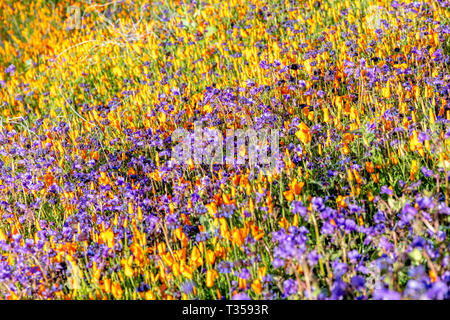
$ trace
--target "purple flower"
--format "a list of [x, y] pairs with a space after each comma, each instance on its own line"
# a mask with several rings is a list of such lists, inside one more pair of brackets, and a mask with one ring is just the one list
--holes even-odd
[[357, 226], [356, 222], [351, 219], [347, 219], [345, 220], [344, 229], [346, 233], [348, 233], [352, 232], [356, 230]]
[[439, 281], [437, 281], [432, 284], [431, 289], [430, 287], [426, 293], [426, 294], [429, 299], [444, 300], [449, 300], [450, 296], [449, 286], [444, 283], [445, 282]]
[[404, 206], [404, 207], [399, 215], [402, 224], [409, 224], [409, 223], [414, 217], [417, 213], [417, 209], [416, 209], [408, 203]]
[[426, 244], [426, 240], [423, 238], [419, 236], [416, 236], [412, 242], [411, 246], [414, 248], [424, 248]]
[[14, 73], [16, 70], [16, 68], [14, 64], [9, 65], [5, 70], [5, 73], [8, 74], [14, 74]]
[[319, 197], [313, 197], [311, 201], [311, 203], [313, 210], [318, 211], [323, 211], [325, 208], [323, 199]]
[[438, 207], [438, 210], [439, 214], [448, 215], [450, 215], [450, 208], [445, 205], [445, 203], [440, 203]]
[[420, 266], [413, 267], [409, 270], [408, 274], [411, 278], [416, 279], [421, 279], [426, 276], [426, 271], [424, 266], [422, 265], [418, 265]]
[[378, 210], [376, 214], [375, 214], [373, 218], [375, 223], [379, 224], [380, 223], [384, 222], [386, 220], [384, 212], [380, 210]]
[[343, 276], [348, 270], [348, 265], [345, 263], [339, 262], [337, 258], [332, 264], [333, 269], [333, 273], [336, 278], [339, 278]]
[[334, 226], [329, 222], [324, 222], [323, 227], [322, 225], [321, 232], [322, 234], [326, 234], [330, 235], [333, 234], [335, 227], [336, 226]]
[[285, 261], [283, 259], [279, 258], [274, 258], [273, 262], [273, 266], [276, 268], [284, 267], [285, 265]]
[[430, 139], [430, 137], [426, 134], [422, 132], [421, 131], [418, 135], [418, 139], [420, 143], [424, 143], [423, 142]]
[[391, 272], [392, 270], [392, 266], [393, 262], [392, 259], [391, 259], [385, 255], [384, 255], [372, 263], [376, 266], [380, 273], [387, 272]]
[[292, 279], [287, 279], [289, 280], [285, 280], [283, 284], [284, 294], [286, 296], [290, 296], [295, 294], [298, 292], [297, 283]]
[[193, 292], [195, 286], [195, 282], [191, 281], [187, 281], [182, 284], [181, 289], [185, 294], [189, 294]]
[[433, 175], [434, 173], [433, 171], [428, 169], [429, 168], [423, 167], [422, 167], [421, 171], [424, 175], [425, 177], [429, 177]]
[[413, 299], [421, 299], [426, 290], [426, 288], [425, 284], [421, 281], [412, 279], [413, 280], [409, 280], [403, 293], [404, 295]]
[[308, 261], [310, 265], [310, 266], [314, 267], [313, 266], [317, 265], [318, 262], [321, 256], [314, 250], [310, 252], [308, 256]]
[[444, 242], [446, 238], [446, 233], [444, 232], [445, 231], [439, 230], [436, 235], [438, 240], [442, 242]]
[[363, 277], [356, 275], [357, 276], [353, 276], [351, 280], [351, 284], [355, 289], [356, 290], [360, 290], [364, 289], [364, 286], [365, 282]]
[[251, 300], [251, 298], [247, 295], [248, 294], [244, 292], [236, 294], [232, 298], [232, 300]]
[[378, 289], [374, 291], [373, 298], [375, 300], [401, 300], [401, 296], [398, 292], [394, 291], [384, 288], [380, 289]]
[[301, 201], [294, 200], [292, 203], [292, 213], [295, 214], [300, 214], [300, 216], [304, 217], [307, 213], [307, 208], [303, 206]]
[[435, 205], [432, 198], [426, 197], [418, 197], [416, 200], [417, 206], [418, 204], [419, 209], [424, 210], [428, 209], [432, 209], [436, 206]]
[[247, 270], [249, 269], [242, 269], [240, 274], [239, 275], [240, 278], [243, 279], [249, 279], [250, 277], [251, 276], [249, 271]]
[[389, 188], [385, 186], [383, 186], [382, 185], [380, 194], [382, 194], [393, 195], [393, 191]]
[[271, 65], [267, 64], [268, 63], [264, 60], [259, 63], [261, 64], [259, 64], [262, 69], [266, 69], [265, 70], [270, 68], [270, 66]]
[[218, 269], [219, 273], [226, 274], [230, 273], [231, 271], [231, 264], [229, 262], [223, 261], [218, 264]]
[[332, 291], [332, 294], [330, 298], [333, 300], [341, 299], [346, 293], [347, 288], [347, 284], [342, 280], [339, 278], [334, 281], [331, 291]]
[[362, 273], [366, 275], [369, 274], [370, 270], [369, 272], [369, 269], [362, 264], [360, 263], [356, 268], [355, 270], [358, 272]]
[[450, 130], [448, 130], [444, 135], [444, 139], [449, 139], [450, 137]]
[[380, 238], [379, 243], [379, 247], [380, 247], [387, 251], [387, 252], [391, 252], [393, 249], [394, 245], [385, 238], [384, 236]]
[[348, 257], [350, 261], [352, 264], [356, 264], [357, 262], [361, 257], [361, 256], [357, 250], [353, 250], [349, 252], [348, 253]]

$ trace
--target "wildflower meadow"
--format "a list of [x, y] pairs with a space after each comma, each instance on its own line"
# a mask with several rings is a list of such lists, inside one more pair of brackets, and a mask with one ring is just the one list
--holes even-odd
[[158, 0], [59, 0], [0, 0], [0, 299], [107, 300], [387, 300], [450, 299], [450, 211], [450, 2], [445, 0]]

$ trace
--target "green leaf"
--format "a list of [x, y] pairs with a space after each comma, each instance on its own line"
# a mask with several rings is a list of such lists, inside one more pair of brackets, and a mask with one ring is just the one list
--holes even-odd
[[416, 248], [409, 253], [409, 257], [416, 263], [419, 264], [422, 259], [422, 254], [420, 250]]
[[203, 216], [200, 216], [199, 220], [202, 225], [205, 226], [207, 232], [211, 234], [215, 233], [214, 232], [214, 226], [211, 221], [206, 215], [201, 215]]
[[217, 28], [213, 26], [210, 26], [206, 28], [206, 36], [209, 36], [217, 32], [218, 30]]

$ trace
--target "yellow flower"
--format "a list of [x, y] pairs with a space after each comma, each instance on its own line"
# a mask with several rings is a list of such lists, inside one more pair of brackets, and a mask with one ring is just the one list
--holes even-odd
[[132, 262], [133, 256], [129, 256], [131, 257], [127, 260], [128, 259], [122, 259], [121, 262], [123, 269], [124, 267], [124, 272], [127, 277], [133, 277], [134, 275], [134, 270], [132, 267]]
[[206, 259], [209, 264], [213, 265], [215, 261], [216, 257], [214, 251], [209, 249], [208, 248], [206, 255]]
[[349, 169], [347, 169], [347, 173], [348, 179], [350, 182], [353, 181], [353, 176], [352, 171], [349, 167]]
[[102, 243], [106, 243], [109, 248], [113, 248], [115, 244], [115, 240], [113, 230], [112, 232], [111, 228], [103, 232], [101, 232], [99, 239], [99, 243], [102, 244]]
[[180, 264], [180, 268], [181, 274], [185, 277], [189, 279], [192, 279], [193, 275], [193, 271], [191, 267], [187, 265], [183, 262], [181, 263]]
[[377, 185], [379, 181], [379, 173], [375, 174], [372, 174], [371, 176], [373, 180]]
[[282, 217], [278, 223], [280, 227], [286, 230], [289, 228], [290, 224], [286, 218], [284, 216], [283, 219]]
[[301, 192], [303, 188], [305, 183], [303, 182], [298, 182], [296, 178], [289, 184], [291, 190], [297, 195], [299, 195]]
[[217, 211], [217, 207], [215, 203], [213, 202], [210, 203], [204, 206], [207, 208], [208, 214], [209, 212], [212, 216], [216, 216], [215, 215]]
[[348, 204], [347, 206], [346, 198], [340, 195], [339, 195], [336, 200], [336, 202], [339, 208], [340, 207], [347, 208]]
[[218, 272], [215, 270], [207, 270], [206, 279], [206, 285], [209, 289], [210, 288], [214, 285], [215, 280], [218, 276]]
[[373, 162], [365, 162], [365, 165], [367, 172], [371, 174], [374, 173], [374, 167], [372, 163]]
[[299, 128], [299, 129], [295, 134], [298, 139], [303, 143], [306, 144], [310, 143], [312, 138], [309, 127], [304, 123], [303, 122], [298, 126]]
[[287, 201], [289, 202], [293, 201], [294, 197], [294, 193], [290, 190], [286, 190], [288, 191], [283, 192], [283, 194]]
[[111, 283], [111, 279], [107, 279], [103, 280], [101, 288], [107, 293], [111, 293], [112, 286]]
[[323, 112], [324, 122], [329, 123], [330, 119], [329, 114], [329, 110], [327, 108], [323, 108]]
[[251, 230], [252, 236], [253, 236], [255, 240], [257, 240], [261, 239], [264, 235], [264, 231], [260, 229], [257, 225], [253, 225], [251, 226]]
[[8, 296], [8, 300], [18, 300], [19, 298], [16, 293], [15, 293], [12, 291], [10, 291], [10, 295]]
[[252, 290], [257, 294], [261, 294], [262, 290], [262, 288], [261, 281], [259, 279], [255, 279], [252, 283], [251, 286]]
[[417, 160], [413, 160], [411, 165], [410, 174], [410, 180], [413, 181], [415, 180], [415, 175], [418, 171]]
[[235, 228], [233, 232], [232, 233], [232, 237], [233, 243], [240, 247], [241, 246], [245, 243], [245, 238], [247, 234], [246, 233], [245, 228]]
[[430, 281], [433, 283], [437, 281], [437, 275], [435, 271], [434, 270], [430, 270], [429, 273]]
[[353, 169], [353, 174], [355, 179], [357, 183], [357, 184], [361, 184], [362, 183], [362, 179], [357, 170], [355, 169]]
[[239, 288], [242, 289], [246, 289], [247, 287], [247, 280], [242, 278], [239, 278], [238, 284], [239, 282]]
[[119, 282], [114, 282], [112, 286], [112, 295], [113, 295], [115, 299], [121, 299], [123, 295], [123, 291]]
[[348, 155], [350, 152], [350, 150], [347, 143], [344, 143], [342, 147], [342, 152], [346, 155]]
[[192, 248], [191, 256], [189, 264], [193, 267], [196, 268], [202, 265], [203, 263], [203, 259], [202, 259], [200, 251], [197, 246], [194, 246], [193, 250]]
[[154, 300], [156, 299], [152, 291], [147, 291], [144, 296], [145, 298], [145, 300]]

